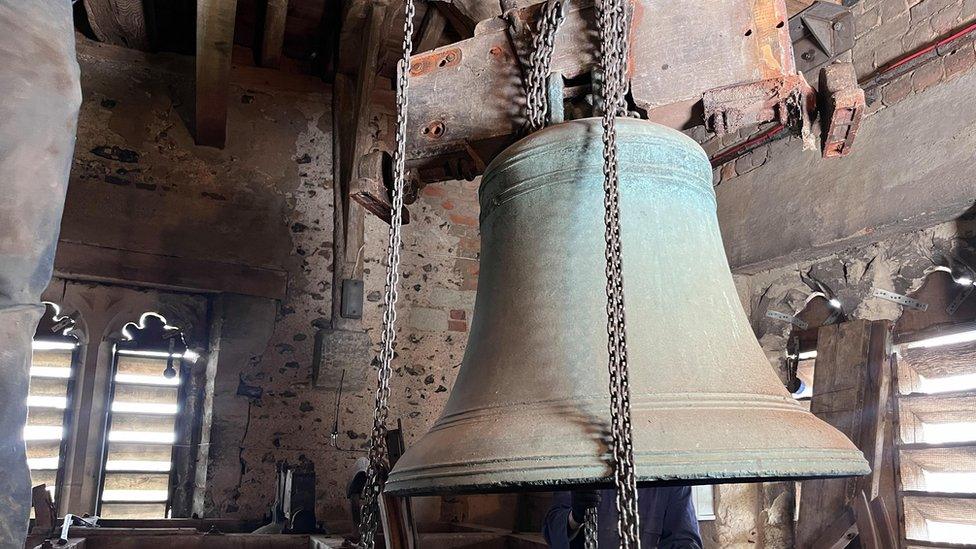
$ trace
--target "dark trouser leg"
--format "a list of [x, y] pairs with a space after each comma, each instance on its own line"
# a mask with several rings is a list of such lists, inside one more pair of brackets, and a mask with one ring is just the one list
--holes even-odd
[[74, 145], [78, 111], [81, 98], [70, 0], [0, 0], [0, 547], [24, 547], [30, 508], [30, 480], [22, 434], [26, 419], [32, 337], [43, 309], [39, 303], [40, 295], [50, 280]]

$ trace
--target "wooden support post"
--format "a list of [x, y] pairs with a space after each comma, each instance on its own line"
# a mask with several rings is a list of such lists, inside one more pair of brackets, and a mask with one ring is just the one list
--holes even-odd
[[384, 537], [386, 541], [386, 549], [420, 549], [419, 535], [413, 516], [409, 497], [394, 496], [382, 493], [380, 503], [380, 514]]
[[288, 7], [288, 0], [267, 0], [260, 55], [260, 63], [262, 67], [277, 68], [280, 63], [285, 32]]
[[226, 139], [227, 101], [234, 33], [237, 0], [197, 0], [196, 83], [195, 127], [197, 144], [223, 148]]
[[838, 517], [850, 512], [856, 498], [863, 491], [870, 501], [879, 496], [882, 471], [888, 396], [891, 385], [889, 342], [890, 322], [857, 320], [820, 328], [811, 411], [849, 437], [864, 454], [873, 471], [867, 476], [842, 479], [823, 479], [804, 482], [801, 493], [800, 515], [796, 531], [797, 547], [819, 546], [830, 547], [822, 536], [836, 525], [840, 534], [846, 535], [845, 526], [834, 524]]
[[420, 37], [416, 45], [413, 53], [422, 53], [436, 48], [439, 41], [444, 31], [447, 21], [443, 14], [432, 4], [428, 4], [427, 11], [421, 25]]
[[349, 198], [359, 191], [359, 163], [373, 145], [370, 133], [370, 107], [378, 73], [387, 9], [385, 2], [373, 2], [369, 7], [363, 35], [355, 87], [345, 75], [337, 75], [334, 86], [334, 154], [335, 162], [333, 255], [334, 259], [332, 295], [332, 328], [361, 331], [361, 319], [346, 319], [341, 316], [342, 280], [361, 278], [362, 269], [360, 261], [364, 239], [364, 211], [361, 205]]

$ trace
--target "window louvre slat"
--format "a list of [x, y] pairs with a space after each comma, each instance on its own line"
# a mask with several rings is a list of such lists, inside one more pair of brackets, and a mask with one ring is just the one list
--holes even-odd
[[899, 365], [912, 370], [919, 375], [930, 378], [946, 377], [972, 373], [976, 373], [976, 342], [969, 342], [960, 344], [923, 348], [903, 348], [900, 352]]
[[961, 529], [967, 529], [970, 525], [976, 528], [976, 499], [972, 499], [952, 497], [922, 497], [906, 495], [903, 499], [904, 505], [906, 537], [910, 539], [939, 542], [958, 542], [962, 539], [942, 539], [946, 536], [939, 536], [931, 531], [931, 523], [960, 525]]
[[115, 401], [128, 402], [136, 402], [156, 404], [177, 404], [178, 388], [170, 386], [153, 386], [120, 384], [116, 385]]
[[107, 502], [102, 505], [102, 516], [109, 517], [116, 519], [142, 519], [161, 518], [165, 516], [166, 509], [165, 504], [155, 503], [109, 503]]
[[29, 395], [34, 396], [51, 396], [63, 398], [67, 395], [68, 380], [61, 378], [37, 377], [32, 377], [30, 382]]

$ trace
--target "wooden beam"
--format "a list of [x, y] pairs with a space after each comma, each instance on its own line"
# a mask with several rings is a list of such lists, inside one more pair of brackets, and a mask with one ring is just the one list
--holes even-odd
[[883, 455], [887, 401], [890, 390], [891, 369], [886, 349], [890, 322], [857, 320], [849, 322], [821, 327], [818, 339], [818, 352], [810, 411], [843, 433], [863, 452], [873, 472], [863, 477], [813, 480], [804, 482], [801, 493], [800, 513], [796, 531], [797, 547], [806, 547], [820, 539], [822, 534], [838, 517], [851, 510], [855, 495], [865, 492], [870, 501], [880, 494], [881, 472], [885, 465]]
[[419, 53], [431, 50], [436, 48], [443, 34], [447, 21], [443, 14], [433, 5], [429, 4], [425, 15], [421, 25], [420, 36], [413, 53]]
[[260, 56], [260, 64], [264, 67], [275, 68], [279, 67], [284, 38], [288, 6], [288, 0], [267, 0]]
[[428, 9], [433, 9], [439, 11], [446, 19], [455, 32], [464, 40], [473, 36], [475, 27], [478, 22], [467, 11], [464, 7], [457, 3], [447, 0], [434, 0], [428, 3]]
[[65, 279], [120, 283], [158, 288], [200, 292], [228, 292], [274, 299], [283, 299], [287, 286], [287, 274], [280, 270], [217, 261], [165, 256], [148, 253], [95, 246], [63, 240], [58, 243], [54, 268], [55, 275]]
[[198, 0], [197, 5], [196, 82], [196, 103], [195, 108], [196, 144], [223, 148], [226, 140], [227, 98], [231, 64], [237, 0]]
[[147, 29], [146, 10], [142, 0], [86, 0], [83, 4], [92, 30], [99, 41], [107, 43], [145, 51], [150, 49], [149, 33]]
[[332, 327], [336, 329], [361, 330], [362, 324], [359, 318], [342, 318], [341, 313], [342, 291], [343, 280], [362, 278], [362, 268], [358, 260], [364, 243], [365, 213], [361, 205], [349, 198], [358, 190], [359, 162], [373, 146], [370, 128], [370, 107], [374, 94], [382, 51], [388, 8], [386, 2], [376, 1], [368, 5], [361, 39], [355, 85], [344, 75], [337, 73], [334, 88], [334, 156], [337, 160], [334, 166], [334, 202], [333, 253], [334, 261], [332, 295]]

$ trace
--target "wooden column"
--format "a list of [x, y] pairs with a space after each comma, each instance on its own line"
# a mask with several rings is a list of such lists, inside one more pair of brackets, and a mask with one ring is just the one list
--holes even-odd
[[226, 138], [227, 100], [233, 43], [237, 0], [197, 0], [196, 83], [195, 127], [197, 144], [223, 148]]
[[370, 4], [364, 27], [355, 87], [347, 76], [337, 75], [334, 86], [333, 116], [334, 120], [334, 194], [334, 230], [333, 241], [334, 251], [332, 318], [332, 328], [361, 331], [361, 319], [346, 319], [341, 316], [342, 282], [346, 279], [362, 279], [361, 255], [364, 239], [364, 210], [359, 204], [349, 199], [350, 195], [358, 190], [359, 162], [372, 147], [370, 132], [370, 107], [379, 67], [387, 5], [381, 1]]
[[888, 398], [891, 388], [891, 371], [889, 347], [890, 322], [856, 320], [849, 322], [821, 327], [819, 333], [811, 411], [849, 437], [864, 454], [873, 472], [863, 477], [804, 481], [801, 490], [800, 515], [796, 530], [796, 547], [829, 547], [829, 541], [821, 538], [830, 532], [846, 532], [848, 526], [853, 524], [852, 505], [863, 491], [871, 501], [879, 495], [883, 467], [892, 465], [884, 463], [883, 455]]
[[413, 53], [422, 53], [434, 49], [437, 45], [444, 31], [447, 21], [443, 14], [438, 10], [435, 4], [430, 3], [421, 25], [420, 36]]
[[260, 55], [260, 64], [264, 67], [277, 68], [280, 62], [286, 25], [288, 6], [288, 0], [267, 0]]

